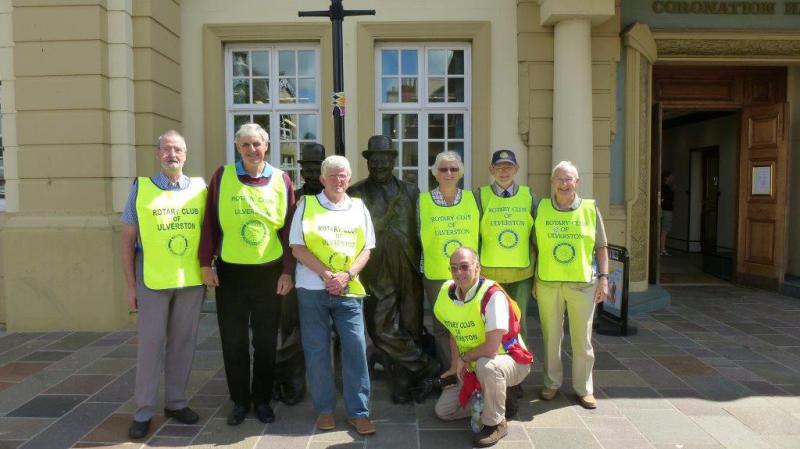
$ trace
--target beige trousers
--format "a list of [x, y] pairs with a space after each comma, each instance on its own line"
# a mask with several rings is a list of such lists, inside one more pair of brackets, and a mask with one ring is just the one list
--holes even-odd
[[[476, 374], [481, 385], [481, 390], [484, 401], [484, 406], [481, 417], [483, 425], [497, 425], [505, 419], [506, 388], [520, 384], [530, 372], [530, 365], [518, 364], [508, 355], [498, 355], [493, 358], [479, 358], [476, 363]], [[445, 388], [435, 405], [436, 416], [440, 419], [448, 421], [469, 417], [471, 413], [469, 405], [465, 408], [461, 408], [458, 396], [462, 385], [460, 381], [456, 386]]]
[[561, 358], [561, 343], [564, 337], [563, 326], [565, 310], [569, 317], [569, 328], [572, 356], [572, 381], [575, 392], [581, 396], [593, 394], [592, 370], [595, 356], [591, 342], [592, 324], [595, 306], [594, 301], [595, 283], [547, 282], [536, 279], [536, 295], [544, 343], [543, 367], [544, 371], [544, 387], [557, 389], [561, 387], [563, 379], [563, 370]]

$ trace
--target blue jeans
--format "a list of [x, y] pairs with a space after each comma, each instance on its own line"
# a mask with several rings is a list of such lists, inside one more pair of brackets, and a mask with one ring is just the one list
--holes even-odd
[[368, 417], [369, 413], [370, 383], [366, 353], [366, 346], [362, 299], [330, 295], [326, 290], [312, 290], [297, 288], [298, 303], [302, 343], [305, 359], [308, 385], [314, 407], [318, 414], [333, 414], [336, 404], [336, 390], [331, 357], [331, 318], [340, 338], [343, 386], [343, 393], [347, 416], [351, 418]]

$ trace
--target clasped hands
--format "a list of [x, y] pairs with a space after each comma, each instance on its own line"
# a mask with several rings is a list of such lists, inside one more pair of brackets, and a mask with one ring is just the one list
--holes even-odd
[[350, 280], [350, 275], [346, 272], [333, 272], [326, 270], [323, 274], [322, 278], [325, 283], [326, 291], [330, 294], [339, 296], [344, 293]]

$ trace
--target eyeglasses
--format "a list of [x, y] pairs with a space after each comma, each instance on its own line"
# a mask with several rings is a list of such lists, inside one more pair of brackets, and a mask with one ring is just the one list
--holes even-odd
[[461, 263], [463, 264], [454, 265], [450, 265], [450, 268], [451, 272], [468, 272], [473, 268], [473, 264], [469, 263]]
[[509, 165], [494, 165], [493, 167], [496, 172], [501, 173], [509, 173], [513, 171], [516, 167], [517, 166]]
[[439, 167], [438, 170], [438, 172], [442, 173], [446, 173], [448, 172], [453, 173], [457, 173], [460, 171], [459, 167]]

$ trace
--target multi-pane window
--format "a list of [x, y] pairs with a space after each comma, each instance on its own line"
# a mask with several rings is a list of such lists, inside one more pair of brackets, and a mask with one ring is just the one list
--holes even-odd
[[241, 125], [248, 122], [259, 123], [269, 133], [270, 139], [269, 163], [289, 173], [296, 186], [302, 185], [298, 163], [300, 147], [307, 142], [320, 142], [320, 99], [319, 50], [317, 46], [280, 44], [276, 45], [231, 45], [226, 48], [226, 98], [228, 143], [227, 158], [230, 163], [240, 159], [234, 148], [233, 136]]
[[417, 184], [423, 192], [436, 187], [436, 182], [429, 170], [437, 154], [452, 149], [460, 154], [467, 168], [462, 186], [470, 186], [471, 141], [470, 136], [471, 112], [470, 90], [471, 80], [470, 48], [468, 44], [446, 44], [438, 43], [415, 45], [386, 43], [376, 46], [376, 126], [377, 132], [390, 136], [398, 153], [395, 174], [408, 181]]

